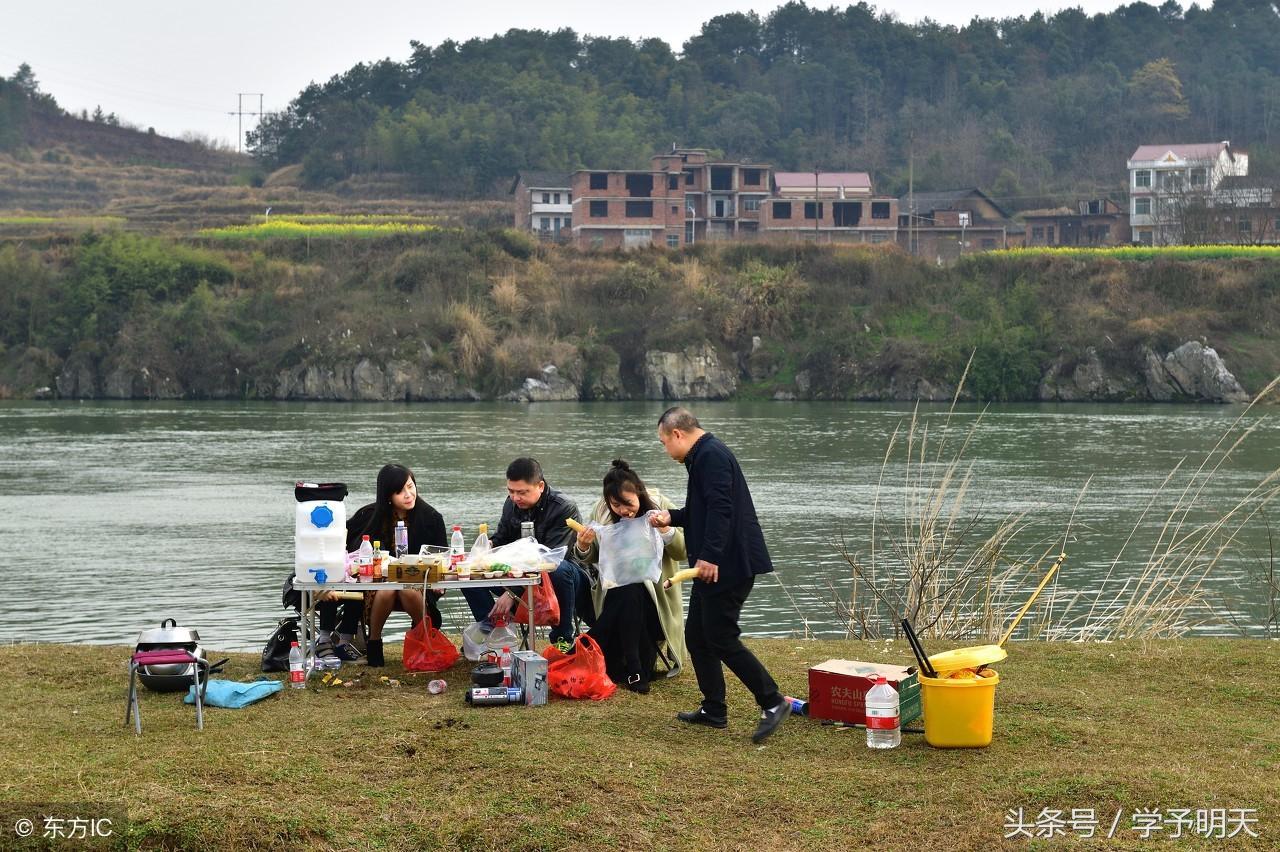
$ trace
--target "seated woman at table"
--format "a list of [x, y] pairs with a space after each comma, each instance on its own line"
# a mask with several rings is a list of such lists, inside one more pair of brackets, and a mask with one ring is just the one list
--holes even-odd
[[[347, 548], [349, 553], [359, 547], [363, 534], [381, 542], [388, 551], [393, 546], [396, 521], [404, 521], [408, 535], [408, 553], [417, 554], [423, 545], [447, 546], [444, 522], [440, 513], [418, 495], [415, 476], [407, 467], [389, 463], [378, 472], [376, 487], [376, 500], [355, 512], [347, 521]], [[384, 666], [382, 630], [390, 613], [396, 609], [406, 612], [415, 627], [424, 613], [424, 600], [420, 590], [374, 590], [368, 625], [367, 659], [370, 666]], [[432, 623], [439, 628], [441, 617], [436, 602], [440, 594], [431, 591], [427, 604]]]
[[[598, 618], [588, 634], [599, 643], [605, 656], [608, 675], [617, 683], [637, 692], [647, 693], [658, 655], [662, 654], [669, 678], [681, 671], [685, 652], [683, 633], [683, 599], [678, 585], [664, 591], [659, 583], [644, 581], [603, 590], [598, 584], [591, 590]], [[592, 509], [591, 520], [604, 525], [613, 524], [624, 518], [636, 518], [656, 509], [670, 509], [675, 505], [655, 489], [649, 489], [625, 460], [614, 460], [603, 481], [603, 494]], [[660, 529], [664, 542], [661, 564], [662, 580], [672, 577], [686, 557], [683, 531], [677, 528]], [[588, 527], [577, 535], [573, 556], [581, 563], [593, 565], [599, 561], [599, 544], [594, 530]]]

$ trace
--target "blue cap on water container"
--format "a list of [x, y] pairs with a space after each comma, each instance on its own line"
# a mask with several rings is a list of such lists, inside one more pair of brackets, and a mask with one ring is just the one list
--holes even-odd
[[313, 509], [310, 516], [311, 523], [318, 528], [325, 528], [334, 522], [334, 514], [331, 508], [325, 505], [321, 505]]
[[322, 585], [327, 582], [327, 573], [325, 569], [312, 568], [307, 570], [314, 575], [315, 582]]

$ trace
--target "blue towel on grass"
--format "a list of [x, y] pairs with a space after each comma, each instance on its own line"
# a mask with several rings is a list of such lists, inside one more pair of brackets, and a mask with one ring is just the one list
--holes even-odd
[[[232, 709], [239, 709], [269, 696], [283, 689], [283, 682], [276, 680], [262, 680], [246, 683], [217, 679], [208, 681], [204, 697], [204, 705]], [[188, 704], [195, 704], [195, 686], [190, 686], [184, 702]]]

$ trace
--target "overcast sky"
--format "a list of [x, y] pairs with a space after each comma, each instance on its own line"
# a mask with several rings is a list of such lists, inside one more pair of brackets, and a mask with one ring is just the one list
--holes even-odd
[[[433, 45], [446, 39], [465, 40], [521, 28], [553, 30], [568, 26], [580, 34], [662, 38], [676, 50], [708, 19], [727, 12], [754, 10], [763, 17], [783, 2], [648, 0], [632, 3], [604, 0], [543, 0], [539, 2], [435, 2], [400, 0], [305, 0], [208, 0], [199, 3], [168, 0], [26, 0], [6, 5], [0, 37], [0, 74], [9, 77], [22, 61], [31, 65], [42, 88], [68, 110], [103, 108], [131, 123], [176, 137], [188, 131], [234, 143], [237, 131], [237, 92], [262, 92], [266, 111], [282, 108], [310, 81], [323, 81], [361, 61], [407, 58], [410, 39]], [[975, 16], [1008, 17], [1077, 6], [1090, 13], [1109, 11], [1120, 1], [968, 0], [884, 0], [873, 5], [908, 22], [928, 17], [945, 24], [962, 25]], [[245, 99], [245, 110], [257, 111], [257, 96]], [[827, 8], [828, 2], [810, 2], [810, 7]], [[256, 119], [244, 117], [246, 130]]]

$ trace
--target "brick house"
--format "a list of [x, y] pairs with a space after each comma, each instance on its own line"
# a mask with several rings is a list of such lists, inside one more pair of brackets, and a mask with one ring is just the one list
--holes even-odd
[[649, 170], [578, 170], [571, 175], [570, 189], [573, 199], [572, 228], [574, 243], [581, 248], [629, 248], [655, 244], [676, 248], [708, 240], [733, 239], [758, 233], [762, 201], [769, 196], [770, 166], [762, 164], [710, 162], [706, 150], [673, 148], [670, 152], [653, 156]]
[[531, 231], [544, 239], [568, 239], [572, 225], [572, 205], [571, 174], [563, 172], [539, 171], [521, 171], [516, 177], [509, 192], [515, 199], [514, 227], [518, 230]]
[[1129, 240], [1129, 216], [1124, 206], [1108, 198], [1076, 201], [1074, 205], [1051, 209], [1026, 211], [1023, 215], [1026, 246], [1102, 246], [1126, 244]]
[[776, 172], [766, 163], [713, 161], [705, 149], [672, 147], [670, 151], [654, 155], [647, 170], [580, 169], [568, 175], [527, 171], [518, 176], [511, 190], [516, 199], [516, 224], [545, 236], [570, 232], [573, 245], [585, 249], [620, 249], [657, 245], [676, 249], [705, 241], [759, 239], [899, 244], [922, 255], [951, 260], [966, 251], [1008, 247], [1022, 242], [1022, 226], [1012, 221], [1008, 213], [977, 189], [915, 194], [915, 215], [906, 214], [912, 199], [875, 194], [870, 176], [864, 172]]
[[896, 198], [874, 195], [870, 175], [864, 172], [815, 172], [776, 172], [773, 177], [771, 196], [764, 203], [760, 227], [770, 238], [781, 237], [829, 242], [853, 242], [882, 243], [895, 241], [898, 224], [898, 202]]
[[1224, 177], [1219, 183], [1211, 199], [1212, 203], [1202, 208], [1189, 210], [1184, 215], [1184, 238], [1189, 242], [1231, 243], [1249, 245], [1272, 244], [1280, 243], [1280, 191], [1275, 180], [1260, 177], [1235, 175]]
[[975, 188], [932, 192], [921, 192], [898, 198], [899, 209], [897, 239], [903, 249], [914, 255], [943, 262], [954, 260], [966, 253], [1005, 248], [1023, 243], [1023, 228], [1012, 221], [1010, 214], [980, 190]]

